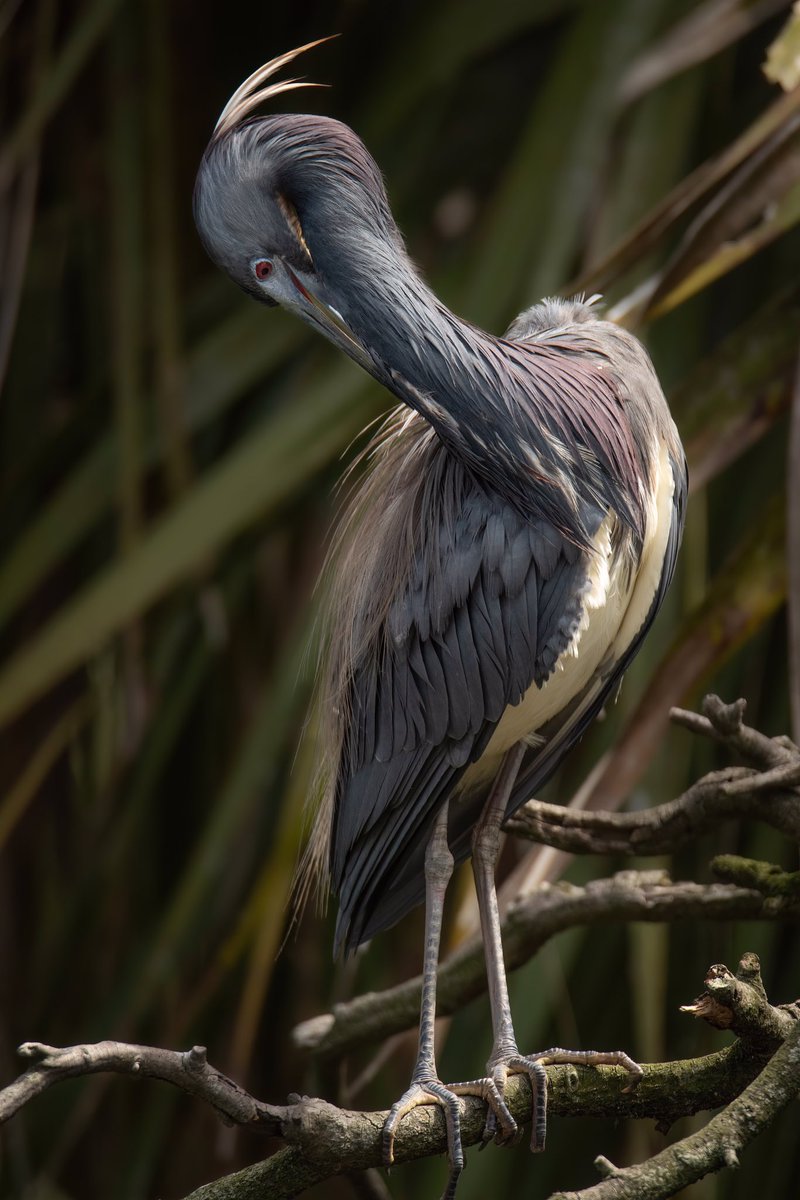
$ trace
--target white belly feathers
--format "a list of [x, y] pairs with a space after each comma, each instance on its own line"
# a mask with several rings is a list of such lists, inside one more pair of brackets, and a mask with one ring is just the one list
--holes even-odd
[[517, 742], [524, 739], [535, 745], [537, 731], [563, 709], [566, 703], [581, 692], [604, 661], [618, 661], [640, 630], [648, 615], [660, 581], [671, 526], [674, 483], [668, 449], [662, 444], [650, 486], [643, 548], [637, 571], [633, 573], [623, 553], [612, 555], [611, 532], [615, 518], [609, 514], [594, 538], [595, 553], [584, 603], [583, 617], [572, 641], [560, 657], [552, 674], [541, 688], [532, 685], [517, 705], [506, 709], [482, 757], [465, 772], [458, 790], [464, 790], [497, 773], [500, 758]]

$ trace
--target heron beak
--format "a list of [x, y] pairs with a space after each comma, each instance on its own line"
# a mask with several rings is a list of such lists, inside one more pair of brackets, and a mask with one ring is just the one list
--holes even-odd
[[322, 300], [309, 289], [290, 268], [286, 269], [292, 283], [304, 301], [309, 315], [335, 343], [368, 372], [374, 374], [376, 365], [372, 357], [346, 324], [340, 313]]

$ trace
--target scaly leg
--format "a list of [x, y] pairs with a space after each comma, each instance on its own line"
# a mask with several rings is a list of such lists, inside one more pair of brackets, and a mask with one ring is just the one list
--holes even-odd
[[[494, 874], [500, 845], [500, 831], [510, 796], [525, 750], [524, 743], [519, 743], [507, 752], [499, 773], [473, 835], [473, 865], [486, 961], [493, 1029], [493, 1045], [487, 1069], [502, 1097], [508, 1074], [523, 1073], [529, 1076], [532, 1093], [532, 1125], [531, 1148], [534, 1152], [544, 1150], [546, 1131], [547, 1078], [545, 1065], [570, 1063], [593, 1066], [610, 1063], [624, 1067], [632, 1077], [628, 1092], [642, 1077], [642, 1069], [624, 1052], [570, 1051], [555, 1047], [533, 1055], [521, 1055], [517, 1046], [510, 1010]], [[483, 1140], [489, 1140], [496, 1135], [500, 1143], [510, 1140], [506, 1130], [497, 1131], [496, 1113], [489, 1110]]]
[[425, 861], [426, 896], [425, 941], [418, 1052], [410, 1087], [393, 1106], [383, 1127], [383, 1158], [387, 1168], [394, 1162], [394, 1143], [397, 1127], [404, 1116], [418, 1105], [436, 1103], [442, 1107], [446, 1119], [450, 1175], [444, 1196], [449, 1200], [454, 1194], [457, 1181], [464, 1164], [461, 1140], [459, 1102], [457, 1096], [446, 1088], [438, 1078], [435, 1062], [435, 1015], [437, 971], [444, 899], [447, 886], [453, 870], [453, 858], [448, 845], [447, 828], [447, 803], [437, 817], [426, 852]]

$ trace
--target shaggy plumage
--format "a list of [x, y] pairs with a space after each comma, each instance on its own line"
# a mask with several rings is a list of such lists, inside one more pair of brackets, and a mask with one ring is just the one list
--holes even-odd
[[650, 362], [640, 342], [580, 300], [548, 300], [519, 316], [504, 337], [494, 337], [452, 314], [432, 293], [412, 265], [394, 222], [378, 167], [352, 129], [328, 117], [286, 115], [244, 120], [254, 105], [287, 85], [260, 85], [294, 55], [286, 55], [253, 75], [227, 105], [201, 165], [195, 195], [196, 222], [209, 253], [241, 287], [265, 303], [282, 303], [323, 331], [402, 401], [367, 456], [370, 467], [346, 515], [332, 561], [328, 632], [321, 688], [324, 742], [324, 791], [307, 863], [340, 899], [336, 942], [350, 949], [399, 918], [422, 899], [424, 849], [438, 810], [451, 797], [448, 837], [456, 860], [470, 853], [470, 834], [509, 739], [526, 741], [526, 754], [508, 806], [509, 813], [542, 785], [612, 693], [661, 603], [674, 569], [685, 507], [686, 469], [681, 445]]

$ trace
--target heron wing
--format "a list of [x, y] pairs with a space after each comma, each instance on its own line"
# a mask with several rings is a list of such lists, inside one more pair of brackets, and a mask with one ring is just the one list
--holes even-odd
[[[398, 920], [424, 895], [423, 858], [432, 822], [442, 803], [456, 790], [449, 817], [450, 843], [458, 859], [469, 853], [469, 833], [486, 793], [466, 771], [484, 754], [504, 714], [535, 685], [542, 689], [575, 639], [591, 584], [592, 554], [561, 533], [556, 506], [520, 505], [505, 501], [503, 454], [488, 454], [494, 470], [478, 479], [434, 438], [405, 481], [406, 490], [417, 489], [419, 530], [407, 573], [389, 587], [377, 572], [365, 590], [395, 597], [366, 653], [348, 665], [347, 711], [334, 797], [330, 859], [331, 882], [340, 902], [336, 941], [351, 948]], [[637, 565], [635, 614], [617, 610], [621, 625], [592, 621], [590, 630], [600, 629], [595, 650], [605, 636], [609, 653], [552, 708], [524, 728], [544, 735], [529, 752], [513, 800], [515, 806], [545, 781], [609, 697], [654, 616], [671, 576], [683, 521], [685, 476], [678, 442], [649, 361], [633, 339], [613, 325], [599, 327], [586, 307], [553, 303], [520, 317], [508, 334], [507, 355], [530, 383], [534, 360], [541, 394], [518, 396], [518, 420], [555, 422], [547, 443], [563, 461], [562, 497], [572, 505], [582, 547], [593, 540], [611, 511], [619, 518], [606, 560], [613, 567], [635, 541]], [[648, 532], [624, 508], [637, 508], [644, 499], [637, 445], [653, 438], [656, 459], [668, 448], [673, 455], [673, 483]], [[659, 543], [645, 572], [641, 565], [648, 537]], [[610, 371], [609, 339], [626, 370]], [[469, 446], [486, 451], [478, 427]], [[428, 412], [432, 402], [420, 395], [420, 410]], [[589, 399], [594, 403], [592, 423], [585, 419]], [[382, 504], [384, 491], [376, 488], [372, 500]], [[536, 461], [527, 485], [535, 487]], [[413, 456], [398, 455], [396, 468]], [[659, 413], [647, 416], [653, 402]]]
[[[508, 705], [517, 705], [532, 683], [543, 685], [573, 638], [580, 622], [587, 577], [587, 557], [545, 521], [528, 522], [506, 503], [483, 488], [448, 460], [448, 470], [458, 469], [456, 507], [443, 512], [413, 558], [405, 587], [393, 602], [376, 647], [352, 673], [348, 721], [339, 768], [331, 854], [332, 883], [340, 903], [337, 940], [350, 948], [398, 919], [420, 896], [398, 908], [389, 899], [412, 863], [416, 874], [435, 814], [469, 765], [480, 757]], [[430, 491], [448, 495], [448, 487]]]
[[[603, 666], [554, 718], [539, 728], [536, 740], [526, 753], [506, 812], [510, 815], [537, 792], [547, 781], [568, 752], [580, 739], [605, 705], [612, 699], [628, 666], [638, 651], [660, 607], [673, 576], [684, 524], [687, 494], [686, 462], [678, 450], [669, 457], [674, 484], [671, 503], [671, 515], [662, 566], [645, 619], [627, 644], [613, 648]], [[423, 869], [425, 844], [423, 839], [419, 844], [407, 847], [407, 857], [379, 899], [364, 929], [365, 939], [394, 923], [422, 900], [424, 893]], [[467, 793], [450, 809], [449, 840], [456, 863], [469, 857], [472, 830], [486, 799], [486, 788]]]

